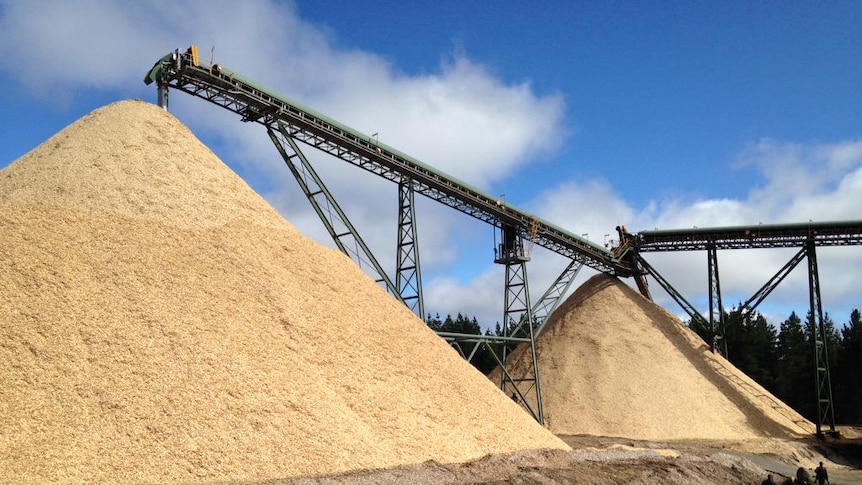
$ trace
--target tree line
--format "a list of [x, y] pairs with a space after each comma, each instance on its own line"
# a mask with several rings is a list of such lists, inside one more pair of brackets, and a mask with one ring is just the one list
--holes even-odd
[[[794, 312], [776, 327], [768, 323], [762, 315], [756, 312], [743, 313], [737, 308], [725, 313], [725, 340], [728, 360], [746, 374], [809, 420], [815, 421], [817, 417], [817, 397], [814, 342], [814, 320], [808, 312], [804, 321]], [[824, 334], [821, 338], [825, 344], [828, 366], [830, 371], [833, 409], [836, 423], [851, 424], [862, 423], [862, 318], [858, 309], [853, 309], [847, 322], [838, 329], [829, 314], [823, 315]], [[707, 342], [713, 342], [713, 334], [704, 321], [692, 320], [687, 325]]]
[[[809, 313], [804, 321], [794, 312], [776, 328], [757, 312], [742, 312], [738, 308], [725, 313], [725, 333], [724, 337], [729, 361], [777, 397], [808, 419], [816, 421], [817, 407], [813, 321]], [[862, 424], [862, 316], [856, 308], [851, 313], [847, 322], [838, 329], [828, 313], [824, 315], [824, 338], [831, 378], [833, 408], [836, 424]], [[475, 317], [469, 318], [459, 313], [454, 319], [449, 315], [445, 318], [427, 316], [426, 323], [435, 331], [482, 335], [482, 328]], [[477, 369], [486, 374], [496, 366], [493, 356], [483, 348], [476, 352], [471, 362]], [[713, 333], [704, 321], [688, 321], [688, 326], [708, 343], [713, 341]], [[498, 322], [494, 331], [486, 329], [484, 335], [502, 335]], [[461, 349], [466, 353], [473, 349]]]
[[[470, 319], [459, 312], [454, 320], [449, 314], [445, 319], [441, 320], [439, 313], [435, 317], [427, 316], [426, 322], [429, 327], [436, 332], [444, 332], [479, 335], [483, 334], [482, 329], [475, 316]], [[471, 360], [471, 364], [484, 374], [490, 373], [497, 365], [496, 360], [486, 348], [479, 348]], [[498, 323], [493, 334], [489, 328], [483, 333], [486, 335], [494, 335], [501, 336], [502, 332]], [[469, 355], [473, 348], [462, 346], [461, 351], [465, 354]], [[492, 344], [494, 350], [499, 356], [499, 345]]]

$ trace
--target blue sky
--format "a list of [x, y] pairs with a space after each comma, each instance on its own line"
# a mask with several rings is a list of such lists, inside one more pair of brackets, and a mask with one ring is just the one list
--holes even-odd
[[[361, 131], [380, 134], [381, 140], [469, 183], [599, 243], [620, 223], [634, 230], [699, 226], [862, 219], [862, 2], [646, 2], [300, 1], [0, 2], [0, 84], [4, 101], [0, 117], [0, 168], [89, 111], [121, 98], [155, 99], [155, 91], [140, 81], [152, 63], [169, 51], [198, 42], [202, 55]], [[491, 263], [493, 231], [450, 211], [420, 202], [419, 225], [428, 309], [442, 313], [464, 311], [486, 323], [502, 314], [502, 270]], [[225, 111], [181, 93], [173, 93], [171, 111], [303, 232], [325, 243], [324, 232], [260, 127], [245, 125]], [[331, 187], [385, 264], [394, 257], [395, 191], [388, 185], [349, 173], [339, 163], [314, 155]], [[846, 320], [850, 309], [862, 307], [862, 252], [858, 247], [819, 253], [826, 309], [839, 321]], [[746, 299], [793, 255], [777, 251], [719, 253], [726, 303]], [[701, 308], [705, 309], [706, 263], [703, 253], [661, 255], [648, 259]], [[801, 267], [761, 308], [778, 319], [807, 308], [806, 277]], [[529, 271], [537, 296], [565, 264], [537, 251]]]

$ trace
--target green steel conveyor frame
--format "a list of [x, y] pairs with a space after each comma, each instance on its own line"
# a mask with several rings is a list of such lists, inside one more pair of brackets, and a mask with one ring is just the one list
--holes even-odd
[[199, 64], [195, 54], [175, 52], [160, 59], [144, 78], [145, 84], [158, 83], [160, 101], [166, 108], [168, 87], [196, 96], [241, 115], [244, 121], [256, 122], [268, 127], [282, 123], [293, 138], [396, 183], [411, 180], [415, 191], [427, 197], [496, 227], [513, 227], [523, 239], [604, 273], [627, 277], [640, 273], [628, 260], [620, 259], [605, 248], [515, 207], [496, 197], [489, 195], [373, 138], [323, 115], [295, 101], [267, 90], [216, 64], [207, 68]]
[[729, 249], [792, 248], [804, 247], [811, 238], [817, 246], [845, 246], [862, 245], [862, 221], [833, 221], [825, 222], [770, 224], [664, 230], [642, 231], [633, 236], [638, 252], [652, 252], [698, 250], [705, 250], [712, 244], [719, 250]]

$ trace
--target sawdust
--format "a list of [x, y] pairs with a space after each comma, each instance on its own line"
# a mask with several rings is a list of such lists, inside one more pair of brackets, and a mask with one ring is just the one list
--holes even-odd
[[302, 236], [170, 114], [147, 103], [124, 101], [93, 111], [0, 172], [0, 370], [0, 476], [16, 483], [159, 483], [274, 480], [408, 465], [431, 460], [449, 464], [525, 449], [569, 449], [563, 442], [541, 427], [345, 257]]
[[[750, 448], [757, 448], [757, 439], [792, 438], [813, 433], [814, 426], [720, 357], [711, 353], [699, 337], [688, 329], [675, 317], [618, 280], [606, 275], [596, 275], [586, 282], [555, 311], [542, 334], [536, 339], [546, 424], [557, 435], [576, 435], [613, 436], [648, 440], [704, 439], [745, 441]], [[516, 376], [527, 370], [524, 348], [514, 354]], [[764, 447], [776, 445], [772, 439]]]

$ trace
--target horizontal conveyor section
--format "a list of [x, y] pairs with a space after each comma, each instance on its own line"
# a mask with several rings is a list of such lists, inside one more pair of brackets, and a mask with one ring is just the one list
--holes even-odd
[[643, 231], [636, 234], [636, 244], [639, 252], [705, 250], [712, 246], [718, 249], [739, 249], [803, 247], [811, 237], [817, 246], [849, 246], [862, 244], [862, 221], [842, 221], [838, 222], [818, 222], [783, 224], [763, 224], [742, 226]]

